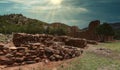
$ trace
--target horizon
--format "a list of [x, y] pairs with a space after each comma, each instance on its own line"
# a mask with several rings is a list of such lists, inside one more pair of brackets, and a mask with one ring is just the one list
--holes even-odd
[[50, 23], [59, 22], [72, 26], [77, 26], [81, 29], [82, 28], [88, 27], [89, 23], [94, 20], [99, 20], [102, 22], [100, 23], [106, 22], [110, 23], [119, 22], [120, 18], [120, 10], [117, 9], [120, 7], [120, 1], [118, 0], [108, 0], [110, 1], [103, 0], [99, 1], [93, 0], [95, 1], [83, 0], [75, 0], [77, 1], [71, 0], [43, 0], [41, 3], [41, 0], [36, 0], [32, 1], [26, 0], [22, 1], [14, 0], [1, 0], [0, 3], [0, 15], [15, 13], [18, 14], [20, 13], [29, 18], [36, 19], [45, 22]]
[[[63, 24], [70, 26], [74, 26], [76, 25], [71, 25], [60, 22], [47, 23], [47, 22], [43, 21], [41, 22], [44, 22], [48, 24], [58, 23]], [[30, 18], [28, 17], [27, 17], [20, 13], [12, 13], [10, 14], [6, 14], [0, 15], [1, 16], [14, 14], [17, 15], [21, 14], [23, 16], [27, 18]], [[91, 21], [90, 20], [88, 25], [86, 25], [86, 27], [81, 28], [78, 26], [76, 26], [80, 29], [84, 29], [88, 28], [90, 23], [90, 22], [94, 21], [95, 21], [97, 20], [93, 20]], [[113, 24], [118, 23], [116, 24], [120, 23], [120, 22], [112, 22], [114, 23], [106, 22], [102, 22], [99, 20], [97, 21], [100, 21], [100, 24], [106, 23], [111, 24]], [[40, 21], [42, 20], [36, 19], [34, 19]], [[35, 18], [31, 18], [29, 19], [33, 19]]]

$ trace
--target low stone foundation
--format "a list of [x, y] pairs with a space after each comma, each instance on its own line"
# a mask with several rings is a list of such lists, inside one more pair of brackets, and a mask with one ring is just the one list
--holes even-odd
[[65, 37], [67, 36], [56, 37], [49, 35], [38, 34], [34, 35], [30, 34], [18, 33], [20, 34], [14, 34], [13, 37], [13, 42], [15, 46], [6, 46], [5, 44], [1, 44], [0, 47], [0, 65], [15, 66], [29, 64], [31, 64], [39, 62], [57, 61], [60, 61], [73, 58], [77, 57], [82, 55], [83, 51], [81, 48], [83, 48], [87, 47], [87, 41], [84, 39], [75, 38]]

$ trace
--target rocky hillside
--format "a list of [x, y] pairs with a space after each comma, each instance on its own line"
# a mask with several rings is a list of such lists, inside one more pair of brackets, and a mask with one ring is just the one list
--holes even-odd
[[1, 15], [0, 18], [0, 33], [7, 33], [18, 32], [33, 33], [46, 33], [45, 29], [46, 30], [47, 28], [47, 33], [57, 34], [55, 33], [62, 34], [67, 34], [64, 32], [66, 32], [72, 35], [72, 31], [73, 32], [76, 30], [77, 33], [80, 29], [77, 27], [73, 26], [69, 26], [63, 23], [57, 22], [50, 24], [47, 23], [39, 20], [35, 19], [28, 18], [24, 16], [21, 14], [10, 14], [8, 15]]
[[11, 14], [7, 15], [1, 15], [0, 18], [0, 33], [9, 34], [11, 34], [13, 32], [18, 33], [18, 32], [33, 33], [43, 33], [44, 27], [42, 26], [49, 25], [45, 22], [44, 22], [34, 19], [28, 18], [24, 16], [21, 14]]
[[8, 15], [4, 15], [0, 16], [0, 23], [4, 23], [5, 25], [5, 23], [16, 24], [24, 25], [25, 24], [34, 23], [47, 24], [47, 23], [34, 19], [28, 18], [24, 16], [21, 14], [10, 14]]
[[24, 16], [21, 14], [11, 14], [7, 15], [0, 15], [0, 24], [4, 23], [5, 24], [14, 24], [23, 25], [27, 24], [36, 23], [42, 24], [54, 27], [62, 27], [69, 28], [70, 26], [63, 23], [57, 22], [55, 22], [51, 24], [49, 24], [45, 22], [35, 19], [28, 18]]

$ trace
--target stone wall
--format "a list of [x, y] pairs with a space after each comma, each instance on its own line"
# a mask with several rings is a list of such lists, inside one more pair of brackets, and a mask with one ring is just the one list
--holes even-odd
[[46, 45], [40, 43], [36, 43], [27, 45], [24, 45], [20, 47], [10, 47], [8, 48], [4, 47], [4, 45], [0, 47], [0, 65], [15, 66], [29, 64], [37, 63], [38, 62], [42, 62], [55, 61], [59, 61], [69, 59], [76, 57], [81, 56], [81, 55], [83, 52], [80, 48], [76, 48], [71, 46], [67, 46], [62, 43], [57, 43], [59, 42], [55, 43], [54, 41], [54, 45], [53, 43], [50, 47], [46, 47]]
[[[87, 44], [85, 39], [78, 38], [74, 38], [66, 36], [55, 36], [57, 37], [50, 35], [40, 34], [32, 35], [32, 34], [18, 33], [19, 34], [14, 34], [13, 37], [13, 42], [15, 45], [16, 46], [26, 45], [30, 43], [42, 43], [46, 45], [48, 48], [50, 46], [50, 42], [62, 42], [69, 46], [72, 46], [82, 48], [86, 47]], [[73, 44], [75, 45], [70, 45]], [[72, 41], [74, 42], [71, 42]]]
[[59, 36], [55, 37], [51, 35], [39, 34], [31, 35], [33, 34], [17, 33], [19, 34], [14, 34], [13, 37], [13, 44], [16, 46], [8, 46], [5, 44], [0, 44], [0, 65], [13, 66], [23, 65], [27, 64], [31, 64], [39, 62], [44, 62], [55, 61], [59, 61], [69, 59], [80, 56], [82, 55], [83, 51], [81, 48], [83, 48], [87, 47], [87, 41], [84, 39], [77, 38], [73, 38], [66, 36]]
[[81, 38], [85, 38], [89, 40], [98, 40], [98, 36], [95, 32], [95, 28], [100, 25], [100, 21], [97, 20], [95, 21], [90, 22], [88, 29], [80, 32], [78, 33], [78, 37]]

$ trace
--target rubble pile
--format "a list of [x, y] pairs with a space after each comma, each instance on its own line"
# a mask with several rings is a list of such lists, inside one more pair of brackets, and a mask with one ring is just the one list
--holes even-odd
[[10, 48], [0, 47], [0, 65], [4, 65], [13, 66], [20, 65], [29, 64], [45, 61], [45, 60], [52, 61], [57, 61], [64, 60], [80, 56], [83, 52], [81, 49], [69, 46], [66, 46], [61, 43], [55, 42], [52, 47], [52, 44], [50, 47], [46, 47], [46, 46], [40, 43], [32, 43], [28, 45], [25, 46], [25, 45], [22, 47], [12, 47]]
[[[63, 39], [61, 39], [61, 41], [57, 40], [58, 39], [50, 35], [39, 35], [23, 34], [14, 34], [13, 37], [13, 42], [15, 46], [10, 47], [6, 47], [4, 44], [0, 44], [0, 65], [15, 66], [29, 64], [31, 64], [39, 62], [55, 61], [59, 61], [69, 59], [80, 56], [82, 55], [83, 51], [81, 48], [84, 48], [86, 43], [84, 42], [85, 40], [80, 39], [76, 39], [72, 38], [68, 39], [69, 38], [64, 37], [62, 37], [67, 39], [64, 39], [64, 40], [64, 42], [60, 42], [63, 40]], [[84, 45], [79, 47], [78, 43], [79, 44], [82, 45], [82, 44]], [[75, 46], [77, 47], [74, 47]]]

